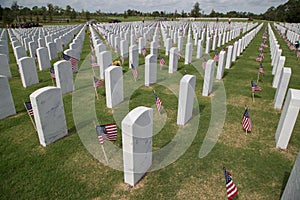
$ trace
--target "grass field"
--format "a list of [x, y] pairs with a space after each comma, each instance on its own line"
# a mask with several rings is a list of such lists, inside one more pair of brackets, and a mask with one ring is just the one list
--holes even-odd
[[[199, 159], [198, 154], [210, 125], [211, 113], [211, 97], [202, 97], [203, 77], [197, 69], [202, 68], [200, 62], [194, 58], [191, 65], [183, 65], [183, 58], [179, 62], [179, 72], [184, 75], [184, 69], [189, 74], [196, 75], [197, 80], [195, 93], [198, 101], [200, 114], [199, 128], [195, 137], [187, 151], [177, 160], [171, 164], [159, 170], [150, 172], [141, 180], [135, 188], [131, 188], [124, 183], [123, 172], [109, 168], [97, 160], [87, 151], [78, 134], [74, 123], [72, 111], [72, 94], [66, 95], [63, 98], [68, 130], [68, 136], [44, 148], [39, 143], [37, 135], [23, 105], [23, 101], [28, 101], [30, 94], [39, 88], [53, 85], [48, 71], [38, 72], [40, 84], [23, 89], [11, 46], [10, 50], [10, 65], [13, 77], [9, 81], [17, 113], [18, 114], [0, 121], [0, 150], [1, 154], [0, 171], [0, 199], [7, 199], [226, 199], [225, 181], [222, 167], [224, 166], [232, 173], [233, 179], [239, 191], [238, 199], [279, 199], [287, 181], [300, 147], [300, 139], [297, 134], [300, 130], [299, 116], [298, 118], [287, 151], [281, 151], [275, 148], [275, 133], [281, 112], [273, 109], [273, 100], [275, 91], [272, 87], [273, 80], [269, 48], [267, 48], [263, 62], [265, 74], [264, 80], [257, 83], [264, 91], [255, 95], [255, 102], [252, 102], [250, 80], [256, 80], [259, 64], [255, 61], [265, 28], [266, 22], [264, 26], [246, 49], [229, 70], [225, 70], [225, 75], [223, 81], [226, 92], [226, 106], [227, 110], [225, 124], [217, 143], [206, 157]], [[167, 116], [166, 123], [159, 133], [153, 137], [153, 149], [157, 151], [167, 145], [176, 134], [177, 98], [168, 88], [156, 83], [151, 89], [141, 86], [135, 91], [130, 100], [130, 110], [141, 105], [150, 107], [155, 105], [152, 89], [155, 89], [163, 103]], [[290, 51], [281, 37], [276, 33], [280, 45], [286, 58], [286, 67], [292, 67], [292, 76], [288, 87], [299, 89], [300, 71], [296, 56]], [[101, 123], [109, 123], [113, 120], [111, 110], [105, 107], [105, 88], [98, 88], [100, 100], [95, 102], [97, 117]], [[245, 105], [248, 105], [253, 125], [253, 132], [247, 134], [242, 130], [241, 121]], [[79, 67], [90, 53], [89, 39], [86, 34]], [[116, 146], [122, 147], [120, 126]], [[124, 73], [128, 72], [128, 61], [126, 58], [124, 66]], [[167, 73], [167, 66], [165, 66], [157, 73]], [[140, 55], [140, 65], [144, 64], [144, 57]], [[164, 51], [160, 49], [159, 54], [163, 55]], [[141, 72], [139, 81], [143, 81]], [[165, 57], [167, 65], [169, 60]], [[218, 86], [217, 81], [214, 88]]]

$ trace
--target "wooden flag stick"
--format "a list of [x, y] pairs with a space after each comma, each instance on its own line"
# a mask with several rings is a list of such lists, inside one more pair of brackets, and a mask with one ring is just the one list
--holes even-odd
[[92, 68], [93, 74], [95, 77], [95, 72], [93, 67]]
[[25, 107], [26, 111], [30, 118], [32, 124], [36, 132], [37, 132], [37, 129], [34, 121], [32, 117], [28, 112], [27, 108], [24, 101], [23, 102], [23, 103]]
[[104, 148], [103, 144], [101, 145], [104, 156], [107, 164], [108, 164], [108, 159]]
[[91, 77], [93, 82], [93, 85], [96, 96], [97, 100], [99, 100], [98, 91], [97, 93], [97, 88], [95, 86], [94, 77]]
[[257, 84], [260, 78], [260, 73], [258, 71], [257, 82]]
[[256, 93], [252, 92], [252, 102], [254, 102], [254, 94]]

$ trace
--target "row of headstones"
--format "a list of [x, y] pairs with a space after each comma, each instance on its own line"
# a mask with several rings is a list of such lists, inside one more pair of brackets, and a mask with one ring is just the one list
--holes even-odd
[[[35, 42], [37, 47], [46, 47], [46, 44], [52, 42], [58, 44], [58, 50], [60, 50], [60, 46], [59, 42], [65, 44], [69, 43], [71, 39], [72, 39], [74, 34], [78, 33], [78, 32], [82, 25], [77, 25], [75, 26], [57, 26], [51, 27], [51, 32], [46, 30], [50, 28], [49, 27], [24, 29], [9, 29], [9, 31], [12, 35], [16, 37], [25, 49], [26, 51], [29, 50], [29, 44], [30, 40]], [[58, 41], [56, 40], [59, 39]]]
[[[11, 30], [9, 30], [9, 34], [12, 45], [16, 59], [18, 60], [23, 57], [27, 56], [26, 49], [29, 49], [30, 57], [35, 58], [35, 56], [39, 56], [37, 54], [37, 49], [42, 48], [47, 48], [50, 60], [56, 59], [58, 56], [58, 52], [60, 52], [64, 49], [62, 45], [68, 43], [73, 36], [74, 34], [78, 32], [78, 27], [79, 29], [82, 25], [75, 27], [67, 32], [60, 32], [61, 36], [56, 35], [55, 37], [50, 35], [45, 36], [45, 38], [41, 36], [39, 39], [36, 35], [31, 37], [27, 37], [26, 37], [20, 42]], [[30, 41], [30, 38], [34, 39]]]
[[298, 28], [298, 30], [296, 29], [290, 30], [290, 28], [284, 27], [284, 24], [280, 23], [281, 24], [274, 23], [274, 26], [279, 30], [282, 35], [286, 35], [287, 39], [294, 44], [295, 42], [300, 40], [300, 31]]
[[[226, 55], [226, 51], [222, 50], [219, 55], [219, 58], [217, 71], [216, 78], [217, 80], [221, 80], [223, 76], [224, 72], [224, 65], [226, 69], [230, 69], [232, 62], [236, 61], [236, 58], [243, 52], [253, 39], [259, 31], [262, 28], [263, 24], [261, 24], [253, 30], [247, 33], [243, 38], [233, 44], [235, 46], [229, 45], [227, 53], [227, 57]], [[205, 96], [209, 96], [212, 92], [214, 76], [215, 62], [214, 60], [208, 60], [206, 65], [204, 79], [203, 90], [202, 95]], [[225, 58], [226, 60], [226, 65], [225, 62]]]
[[[272, 74], [274, 75], [272, 87], [277, 88], [276, 91], [274, 101], [274, 109], [281, 109], [284, 102], [284, 104], [282, 112], [277, 128], [275, 136], [276, 144], [276, 148], [286, 149], [296, 121], [300, 106], [300, 90], [292, 89], [288, 89], [288, 87], [292, 71], [291, 72], [291, 68], [284, 67], [285, 63], [285, 57], [281, 56], [282, 50], [281, 50], [275, 35], [270, 24], [268, 24], [268, 28], [270, 45], [272, 64], [273, 68], [272, 69]], [[287, 93], [286, 99], [284, 100], [286, 93]]]
[[[56, 76], [56, 83], [58, 89], [59, 87], [61, 95], [72, 92], [74, 89], [72, 70], [71, 61], [60, 60], [54, 64], [54, 68]], [[12, 115], [16, 114], [16, 112], [7, 76], [0, 75], [0, 119], [2, 119]], [[28, 84], [29, 83], [34, 83], [34, 82], [38, 83], [38, 80], [35, 69], [35, 63], [32, 58], [22, 58], [20, 62], [21, 64], [21, 73], [22, 83]]]
[[268, 28], [269, 38], [271, 57], [272, 75], [274, 75], [272, 85], [273, 88], [276, 88], [276, 92], [274, 98], [274, 108], [277, 109], [281, 109], [284, 99], [285, 95], [287, 91], [291, 75], [291, 68], [284, 67], [286, 58], [285, 56], [282, 56], [282, 51], [270, 24], [268, 24]]
[[[293, 89], [289, 88], [284, 104], [282, 112], [277, 128], [275, 136], [276, 147], [282, 149], [287, 149], [288, 144], [296, 121], [299, 112], [300, 104], [300, 90]], [[291, 68], [284, 67], [285, 61], [285, 57], [281, 55], [282, 50], [280, 49], [276, 38], [271, 28], [270, 24], [268, 24], [270, 47], [273, 52], [271, 50], [271, 55], [273, 55], [272, 63], [274, 63], [272, 72], [275, 71], [273, 82], [272, 86], [277, 88], [274, 101], [274, 108], [281, 109], [288, 86], [291, 75]], [[300, 199], [299, 191], [300, 183], [299, 179], [300, 167], [299, 169], [300, 161], [300, 151], [299, 153], [283, 193], [281, 197], [282, 200], [293, 199]], [[285, 35], [286, 31], [286, 28], [282, 26], [274, 23], [274, 26], [279, 30], [281, 34]], [[290, 41], [295, 41], [296, 34], [289, 34], [293, 31], [288, 30], [287, 36]], [[276, 61], [278, 63], [276, 66]]]
[[285, 22], [287, 23], [281, 23], [279, 24], [287, 28], [288, 29], [298, 33], [300, 33], [300, 27], [299, 23], [289, 23]]
[[[84, 44], [84, 39], [86, 32], [86, 25], [84, 25], [80, 30], [79, 32], [69, 45], [69, 48], [64, 51], [64, 55], [65, 54], [69, 56], [78, 60], [78, 61], [80, 60], [80, 56], [82, 52], [83, 42]], [[72, 66], [73, 72], [77, 72], [78, 70], [78, 62], [76, 62], [76, 64], [77, 65], [73, 64], [71, 65], [75, 65], [75, 66]]]
[[[140, 180], [151, 166], [152, 164], [152, 136], [153, 114], [152, 109], [144, 107], [139, 107], [132, 110], [122, 121], [122, 141], [123, 151], [124, 173], [124, 181], [134, 187], [139, 180]], [[180, 82], [180, 87], [178, 105], [177, 125], [185, 125], [192, 116], [193, 103], [196, 80], [195, 76], [189, 75], [185, 75]], [[119, 98], [123, 91], [122, 67], [112, 66], [105, 71], [106, 83], [106, 95], [108, 93], [107, 102], [111, 101], [114, 99], [118, 99], [118, 101], [106, 106], [111, 108], [117, 105], [123, 101], [123, 99]], [[145, 86], [148, 86], [157, 82], [156, 81], [157, 59], [155, 55], [150, 54], [145, 57]], [[214, 60], [209, 60], [205, 71], [203, 91], [203, 96], [206, 90], [212, 90], [213, 74], [215, 66]], [[169, 74], [176, 70], [176, 64], [178, 60], [177, 52], [178, 50], [176, 47], [172, 47], [170, 51]], [[263, 25], [261, 25], [251, 32], [247, 38], [253, 38]], [[136, 124], [144, 124], [142, 136], [140, 129], [142, 127], [137, 128]], [[133, 122], [133, 115], [135, 120]], [[246, 43], [247, 46], [250, 43]]]
[[[16, 113], [9, 84], [7, 78], [6, 74], [10, 73], [9, 66], [6, 55], [0, 53], [1, 73], [6, 72], [1, 75], [1, 86], [0, 95], [1, 103], [0, 120], [8, 116], [14, 115]], [[72, 70], [72, 66], [70, 61], [61, 60], [54, 64], [54, 69], [56, 76], [56, 83], [57, 87], [61, 89], [61, 93], [64, 94], [74, 91], [74, 88]], [[39, 83], [38, 76], [36, 71], [36, 67], [34, 59], [29, 57], [23, 57], [18, 61], [19, 65], [19, 69], [22, 83], [25, 88], [32, 85]], [[47, 60], [50, 68], [50, 63], [47, 59], [48, 51], [41, 51], [41, 57], [44, 61]], [[77, 35], [80, 40], [82, 44], [85, 32], [83, 27], [81, 32]], [[6, 71], [2, 69], [6, 69]]]

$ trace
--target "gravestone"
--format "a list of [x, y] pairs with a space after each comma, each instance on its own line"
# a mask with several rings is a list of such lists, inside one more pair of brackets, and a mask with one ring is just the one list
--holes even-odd
[[30, 95], [30, 99], [34, 115], [34, 118], [37, 130], [40, 143], [44, 147], [50, 144], [67, 135], [67, 129], [64, 108], [62, 98], [62, 94], [60, 88], [49, 86], [48, 87], [44, 87], [37, 90]]
[[180, 82], [180, 88], [178, 102], [178, 108], [177, 121], [177, 125], [184, 125], [191, 119], [193, 110], [194, 100], [194, 94], [196, 81], [196, 77], [193, 75], [184, 75]]
[[152, 54], [158, 56], [158, 51], [157, 42], [153, 41], [150, 43], [150, 54]]
[[224, 51], [222, 50], [219, 55], [218, 67], [217, 72], [216, 78], [217, 80], [221, 80], [223, 76], [224, 72], [225, 63], [226, 55], [226, 51]]
[[58, 58], [57, 50], [56, 45], [55, 43], [51, 42], [46, 44], [48, 45], [47, 46], [49, 54], [49, 59], [52, 60]]
[[50, 64], [50, 62], [48, 50], [46, 47], [41, 47], [36, 50], [37, 57], [39, 68], [40, 71], [48, 69], [51, 67]]
[[239, 57], [241, 55], [242, 49], [242, 39], [240, 39], [239, 38], [238, 43], [237, 56]]
[[[0, 120], [12, 115], [16, 114], [16, 112], [12, 96], [8, 79], [6, 76], [0, 75]], [[1, 55], [3, 55], [2, 53]]]
[[100, 67], [100, 79], [105, 79], [105, 71], [110, 65], [111, 67], [112, 61], [112, 55], [111, 51], [102, 51], [101, 54], [100, 52], [98, 57], [97, 55], [97, 62]]
[[124, 99], [123, 90], [123, 80], [122, 67], [118, 66], [109, 66], [105, 71], [105, 81], [106, 101], [106, 105], [108, 108], [112, 108], [116, 106], [121, 103]]
[[295, 200], [300, 199], [300, 175], [299, 177], [300, 171], [300, 151], [295, 162], [292, 170], [289, 176], [289, 178], [282, 195], [281, 198], [281, 200]]
[[38, 41], [38, 46], [41, 47], [46, 47], [45, 39], [43, 38], [39, 38]]
[[231, 45], [228, 46], [227, 56], [225, 68], [228, 69], [230, 69], [232, 61], [233, 46]]
[[128, 58], [128, 42], [125, 40], [121, 40], [120, 45], [120, 51], [121, 57], [126, 58]]
[[276, 72], [280, 58], [282, 53], [282, 49], [278, 49], [277, 54], [276, 53], [274, 64], [272, 70], [272, 74], [273, 76]]
[[169, 69], [168, 73], [175, 73], [173, 72], [177, 71], [178, 65], [178, 48], [174, 47], [173, 46], [170, 50], [169, 63]]
[[54, 69], [56, 77], [56, 79], [55, 77], [57, 87], [61, 89], [61, 91], [62, 95], [73, 92], [74, 88], [73, 78], [73, 74], [72, 69], [71, 62], [63, 60], [62, 60], [54, 63]]
[[15, 47], [14, 52], [15, 50], [15, 56], [18, 63], [18, 60], [22, 58], [27, 56], [26, 52], [24, 48], [25, 47], [20, 46], [16, 46], [18, 47]]
[[192, 47], [193, 47], [192, 43], [188, 43], [186, 44], [185, 59], [184, 64], [190, 64], [192, 61], [192, 49], [193, 51]]
[[181, 52], [183, 49], [183, 38], [184, 37], [180, 36], [178, 38], [178, 52]]
[[288, 144], [295, 124], [299, 112], [300, 104], [300, 90], [293, 89], [289, 88], [284, 105], [279, 122], [277, 128], [275, 136], [276, 146], [276, 148], [285, 149], [283, 150], [287, 149]]
[[211, 42], [210, 37], [207, 37], [206, 44], [205, 52], [207, 55], [210, 51], [210, 44]]
[[210, 60], [207, 61], [206, 66], [204, 78], [204, 82], [203, 87], [202, 96], [209, 96], [211, 94], [212, 90], [214, 76], [215, 62], [215, 61], [210, 59]]
[[238, 43], [238, 41], [237, 41], [235, 42], [234, 43], [234, 44], [232, 56], [232, 62], [235, 62], [237, 57]]
[[166, 45], [165, 55], [168, 56], [169, 54], [169, 52], [172, 46], [172, 39], [171, 38], [167, 38], [166, 40], [166, 44], [165, 47]]
[[30, 57], [35, 58], [36, 56], [36, 48], [37, 50], [36, 43], [33, 41], [32, 41], [28, 43], [29, 53], [30, 53]]
[[129, 48], [129, 68], [131, 68], [131, 64], [133, 64], [135, 68], [137, 68], [139, 64], [139, 60], [138, 62], [139, 57], [138, 53], [138, 49], [136, 45], [131, 45]]
[[289, 83], [291, 75], [291, 68], [288, 68], [284, 67], [282, 69], [279, 81], [278, 87], [275, 94], [274, 101], [274, 108], [277, 109], [281, 109], [284, 99], [286, 92], [288, 88]]
[[36, 70], [36, 65], [34, 59], [30, 57], [23, 57], [18, 61], [19, 65], [19, 69], [21, 77], [22, 84], [25, 88], [32, 85], [39, 83], [38, 76]]
[[155, 83], [156, 83], [157, 79], [157, 56], [152, 54], [150, 54], [146, 56], [145, 61], [145, 86], [149, 86]]
[[214, 35], [213, 40], [212, 49], [213, 51], [216, 50], [217, 36], [218, 35]]
[[97, 44], [95, 47], [95, 54], [96, 56], [100, 54], [98, 53], [104, 52], [102, 51], [106, 51], [106, 46], [104, 44], [100, 43], [101, 44]]
[[152, 164], [152, 145], [153, 123], [153, 109], [141, 106], [134, 109], [126, 115], [126, 116], [122, 121], [122, 141], [123, 153], [124, 175], [124, 181], [130, 185], [135, 186], [138, 182], [150, 168]]
[[198, 40], [197, 47], [197, 51], [196, 58], [201, 58], [203, 55], [203, 49], [202, 44], [203, 40]]
[[280, 75], [281, 77], [282, 68], [284, 67], [285, 63], [285, 58], [286, 60], [285, 56], [280, 56], [276, 70], [275, 74], [273, 78], [272, 88], [273, 86], [273, 88], [277, 88], [279, 81]]
[[11, 73], [10, 68], [7, 57], [5, 54], [0, 54], [0, 75], [3, 75], [7, 77], [7, 78], [11, 78], [12, 77]]
[[63, 50], [62, 46], [62, 42], [60, 38], [56, 38], [55, 40], [54, 38], [54, 42], [56, 45], [57, 52], [62, 52]]
[[142, 53], [142, 49], [145, 47], [144, 42], [144, 38], [142, 37], [139, 38], [138, 49], [138, 53], [141, 54]]

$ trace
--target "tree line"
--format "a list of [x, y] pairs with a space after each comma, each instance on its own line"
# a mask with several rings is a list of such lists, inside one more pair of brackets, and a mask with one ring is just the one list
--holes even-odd
[[20, 6], [17, 1], [13, 2], [10, 8], [7, 7], [3, 8], [0, 4], [0, 20], [5, 24], [18, 23], [30, 21], [40, 22], [66, 21], [79, 19], [84, 20], [97, 19], [101, 21], [101, 18], [109, 16], [123, 17], [125, 18], [133, 16], [173, 18], [184, 17], [215, 17], [222, 18], [220, 17], [239, 18], [252, 18], [262, 20], [289, 22], [300, 22], [300, 0], [289, 0], [289, 1], [276, 7], [271, 7], [264, 13], [260, 14], [256, 14], [249, 12], [242, 12], [232, 11], [225, 13], [221, 13], [214, 10], [211, 10], [210, 14], [204, 14], [198, 2], [194, 4], [190, 12], [186, 12], [183, 10], [179, 13], [176, 9], [174, 12], [156, 11], [144, 13], [136, 10], [130, 9], [127, 10], [122, 13], [101, 12], [100, 9], [95, 12], [91, 12], [83, 10], [77, 11], [69, 5], [64, 8], [54, 5], [50, 3], [45, 6], [40, 6], [42, 7], [35, 6], [31, 8]]

